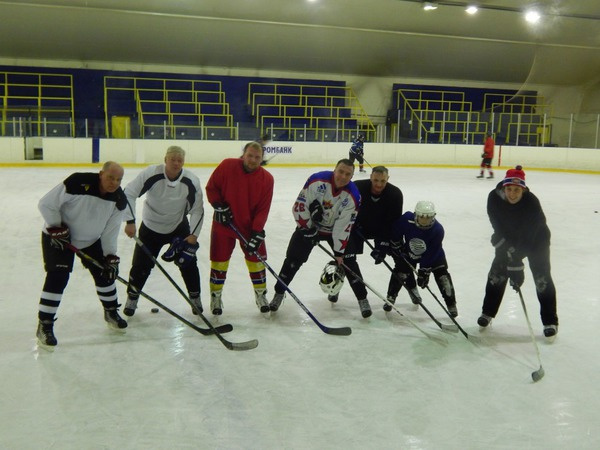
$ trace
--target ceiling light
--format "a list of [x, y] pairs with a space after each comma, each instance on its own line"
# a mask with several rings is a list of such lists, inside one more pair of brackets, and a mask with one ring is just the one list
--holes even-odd
[[532, 23], [536, 23], [540, 20], [541, 16], [539, 12], [535, 10], [530, 10], [525, 13], [525, 18], [527, 22]]
[[425, 2], [423, 6], [423, 9], [427, 11], [434, 10], [438, 7], [436, 3], [429, 2]]
[[465, 11], [469, 14], [472, 15], [476, 14], [478, 11], [478, 7], [474, 5], [469, 5], [466, 9]]

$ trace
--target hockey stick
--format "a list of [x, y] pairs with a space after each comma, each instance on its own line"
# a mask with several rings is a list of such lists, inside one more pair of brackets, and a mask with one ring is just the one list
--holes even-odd
[[519, 296], [520, 300], [525, 316], [531, 338], [536, 351], [537, 356], [540, 366], [538, 370], [532, 372], [531, 376], [534, 382], [541, 380], [545, 374], [542, 364], [540, 353], [528, 314], [522, 293], [520, 287], [516, 289]]
[[[213, 330], [201, 328], [190, 322], [144, 292], [140, 290], [139, 294], [177, 319], [196, 331], [204, 335], [209, 335], [213, 334]], [[68, 248], [82, 258], [87, 260], [98, 268], [102, 269], [103, 268], [101, 264], [93, 258], [71, 244], [67, 242], [66, 247]], [[232, 330], [232, 326], [223, 326], [223, 328], [218, 330], [222, 333], [228, 332]], [[129, 284], [126, 280], [119, 276], [116, 279], [125, 285]]]
[[[134, 236], [136, 243], [156, 265], [181, 295], [194, 309], [202, 320], [224, 345], [231, 350], [248, 350], [256, 348], [259, 342], [256, 339], [248, 341], [237, 343], [232, 342], [222, 337], [218, 329], [216, 329], [191, 301], [188, 297], [144, 244], [137, 236]], [[231, 325], [224, 325], [224, 327], [231, 327]]]
[[265, 159], [263, 157], [263, 161], [261, 162], [261, 166], [265, 166], [269, 164], [271, 160], [273, 160], [279, 154], [276, 154], [270, 157], [271, 158]]
[[[367, 164], [370, 168], [374, 168], [373, 167], [364, 157], [365, 156], [362, 156], [363, 162]], [[350, 152], [357, 156], [358, 156], [358, 153], [354, 151], [351, 149], [350, 148]]]
[[[420, 327], [408, 317], [401, 312], [396, 306], [387, 300], [387, 298], [382, 295], [378, 292], [370, 285], [366, 281], [360, 277], [343, 263], [341, 264], [345, 269], [349, 273], [362, 283], [377, 296], [387, 304], [391, 306], [398, 314], [407, 320], [410, 324], [421, 332], [433, 341], [443, 345], [447, 345], [448, 343], [445, 339], [432, 335], [428, 333]], [[324, 247], [321, 243], [316, 244], [328, 255], [334, 259], [335, 259], [334, 254]]]
[[[460, 325], [438, 298], [428, 286], [426, 288], [436, 301], [443, 310], [454, 323], [457, 327], [460, 332], [465, 336], [465, 338], [474, 342], [482, 342], [478, 337], [468, 334]], [[416, 268], [410, 264], [410, 263], [401, 253], [397, 252], [411, 269], [415, 275], [418, 275]]]
[[[426, 313], [436, 324], [438, 327], [444, 331], [458, 332], [458, 326], [454, 325], [449, 325], [441, 323], [438, 319], [434, 317], [427, 307], [421, 302], [419, 305]], [[387, 262], [383, 259], [383, 263], [397, 280], [402, 284], [404, 283], [399, 276]], [[372, 251], [376, 248], [366, 239], [364, 237], [359, 231], [358, 234], [369, 247]]]
[[[303, 310], [324, 333], [332, 335], [347, 336], [351, 334], [351, 328], [349, 327], [334, 328], [328, 327], [319, 322], [319, 321], [292, 291], [272, 268], [256, 250], [254, 254], [265, 266], [269, 271], [284, 287], [290, 295]], [[245, 238], [234, 224], [230, 222], [229, 226], [238, 236], [246, 246], [248, 242]]]

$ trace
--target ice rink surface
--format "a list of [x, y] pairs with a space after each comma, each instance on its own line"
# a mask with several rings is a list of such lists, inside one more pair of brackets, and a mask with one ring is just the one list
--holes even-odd
[[[41, 217], [36, 206], [41, 197], [73, 171], [96, 171], [89, 168], [0, 168], [1, 209], [0, 374], [3, 389], [0, 410], [0, 448], [11, 449], [462, 449], [600, 449], [599, 339], [600, 319], [600, 176], [594, 175], [526, 170], [528, 187], [540, 198], [552, 233], [552, 272], [558, 293], [559, 335], [551, 345], [544, 340], [534, 288], [528, 267], [523, 292], [540, 351], [546, 377], [534, 384], [530, 374], [540, 367], [517, 294], [508, 288], [500, 312], [490, 328], [481, 334], [476, 324], [493, 249], [490, 243], [491, 228], [485, 210], [487, 194], [506, 171], [497, 171], [495, 180], [478, 180], [475, 168], [390, 168], [390, 182], [403, 189], [406, 209], [412, 209], [418, 200], [433, 200], [446, 233], [444, 245], [457, 293], [460, 326], [483, 341], [475, 344], [459, 333], [443, 333], [423, 311], [414, 309], [403, 289], [396, 304], [401, 312], [434, 340], [395, 312], [385, 313], [377, 294], [368, 294], [374, 316], [362, 320], [353, 292], [345, 285], [338, 303], [332, 306], [318, 287], [319, 274], [329, 258], [317, 247], [289, 287], [325, 326], [353, 328], [350, 337], [325, 335], [289, 295], [277, 314], [262, 316], [258, 310], [240, 249], [234, 251], [224, 292], [224, 314], [217, 320], [209, 313], [205, 316], [215, 324], [231, 323], [235, 329], [223, 337], [236, 343], [258, 338], [258, 348], [239, 352], [227, 350], [215, 336], [203, 336], [165, 313], [151, 314], [151, 304], [143, 298], [124, 335], [107, 329], [90, 275], [77, 262], [54, 324], [59, 345], [52, 354], [36, 346], [37, 306], [44, 276], [40, 246]], [[268, 168], [275, 176], [275, 193], [267, 228], [268, 263], [278, 272], [294, 225], [290, 207], [309, 174], [331, 168]], [[155, 268], [144, 291], [198, 325], [203, 325], [163, 274]], [[359, 257], [365, 280], [385, 295], [390, 273], [366, 254]], [[208, 303], [208, 250], [210, 219], [201, 232], [199, 256], [205, 308]], [[120, 234], [121, 275], [127, 279], [134, 242]], [[451, 323], [429, 292], [422, 291], [424, 303], [442, 323]], [[204, 186], [213, 168], [192, 168]], [[163, 263], [179, 285], [184, 285], [174, 265]], [[142, 169], [126, 168], [124, 185]], [[120, 302], [125, 302], [125, 287], [119, 284]], [[271, 299], [275, 279], [268, 274]], [[209, 219], [213, 210], [204, 202]], [[442, 298], [432, 282], [433, 293]]]

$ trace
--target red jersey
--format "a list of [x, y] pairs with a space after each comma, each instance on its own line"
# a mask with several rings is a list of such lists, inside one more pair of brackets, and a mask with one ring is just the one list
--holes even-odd
[[494, 140], [491, 136], [486, 138], [484, 145], [483, 152], [484, 153], [483, 157], [486, 158], [493, 158], [494, 154], [494, 147], [495, 143]]
[[[268, 171], [261, 167], [250, 173], [246, 172], [243, 167], [243, 160], [239, 158], [229, 158], [222, 161], [211, 175], [206, 185], [206, 195], [209, 202], [213, 205], [217, 203], [225, 203], [229, 205], [233, 215], [233, 222], [243, 235], [248, 236], [254, 231], [260, 231], [264, 229], [272, 201], [274, 182], [273, 177]], [[218, 227], [220, 232], [226, 232], [233, 237], [237, 237], [234, 231], [227, 226], [222, 225], [213, 221], [213, 227]]]

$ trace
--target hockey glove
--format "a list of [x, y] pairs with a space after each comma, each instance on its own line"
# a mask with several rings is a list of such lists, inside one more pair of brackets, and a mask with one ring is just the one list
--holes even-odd
[[390, 243], [386, 241], [381, 241], [376, 244], [370, 255], [374, 259], [374, 263], [377, 265], [382, 263], [389, 252]]
[[428, 286], [431, 269], [427, 268], [420, 268], [417, 273], [417, 284], [420, 288], [424, 289]]
[[316, 245], [317, 244], [319, 240], [318, 229], [317, 227], [313, 227], [311, 228], [301, 228], [300, 231], [307, 244], [311, 246], [311, 247]]
[[50, 238], [50, 245], [55, 248], [59, 250], [65, 250], [66, 244], [70, 243], [70, 232], [68, 227], [64, 226], [58, 227], [48, 227], [46, 230]]
[[524, 282], [524, 267], [522, 263], [520, 265], [508, 266], [507, 269], [511, 287], [517, 292], [519, 291]]
[[233, 219], [233, 215], [228, 204], [224, 203], [216, 203], [214, 206], [214, 220], [219, 223], [225, 225], [231, 223]]
[[161, 257], [164, 261], [169, 262], [173, 262], [181, 250], [183, 246], [183, 240], [179, 237], [174, 237], [169, 247], [163, 254]]
[[260, 247], [265, 238], [265, 234], [264, 230], [260, 231], [253, 231], [246, 245], [246, 251], [251, 254], [255, 253]]
[[320, 204], [318, 200], [314, 200], [309, 206], [309, 210], [310, 214], [313, 224], [315, 224], [320, 223], [323, 219], [323, 215], [324, 213], [322, 205]]
[[102, 272], [102, 277], [110, 281], [114, 281], [117, 277], [119, 272], [119, 268], [120, 258], [115, 255], [105, 255], [104, 262]]
[[401, 249], [403, 244], [402, 240], [396, 241], [391, 240], [389, 243], [390, 254], [393, 256], [396, 255], [401, 255]]
[[181, 246], [181, 250], [177, 254], [175, 261], [175, 264], [181, 269], [185, 268], [191, 264], [196, 258], [196, 253], [199, 248], [199, 244], [197, 243], [193, 244], [183, 241]]

